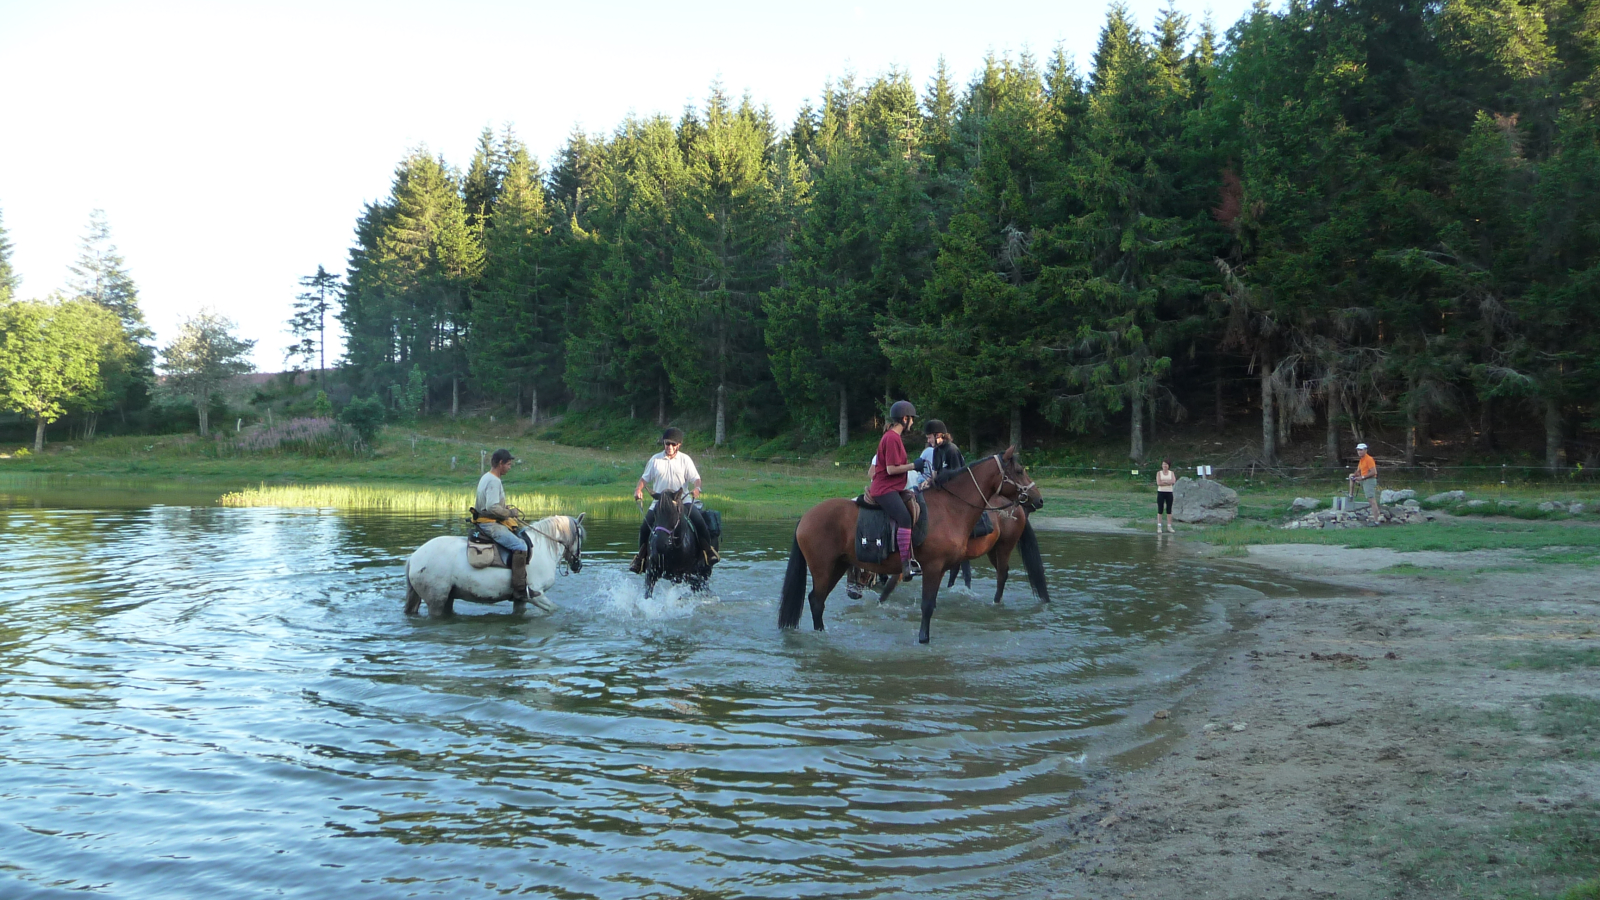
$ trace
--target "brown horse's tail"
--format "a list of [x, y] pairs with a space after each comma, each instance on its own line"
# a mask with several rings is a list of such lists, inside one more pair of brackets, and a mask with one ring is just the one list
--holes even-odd
[[1018, 546], [1022, 557], [1030, 586], [1042, 602], [1050, 602], [1049, 592], [1037, 536], [1030, 522], [1025, 522]]
[[792, 629], [798, 626], [805, 602], [805, 591], [807, 579], [807, 564], [796, 537], [792, 545], [782, 591], [779, 613], [779, 629]]

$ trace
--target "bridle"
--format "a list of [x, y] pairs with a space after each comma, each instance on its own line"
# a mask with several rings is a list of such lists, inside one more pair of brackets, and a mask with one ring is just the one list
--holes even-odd
[[[986, 496], [974, 473], [974, 469], [983, 462], [965, 468], [983, 504], [973, 504], [943, 485], [943, 489], [953, 497], [971, 508], [999, 511], [1009, 510], [1021, 504], [1021, 498], [1026, 496], [1027, 492], [1036, 489], [1036, 482], [1032, 479], [1025, 485], [1009, 476], [1004, 469], [1004, 464], [999, 453], [986, 459], [995, 461], [1001, 478], [1001, 483], [994, 494]], [[1013, 498], [1006, 498], [1009, 502], [1004, 505], [996, 506], [991, 503], [994, 498], [1001, 497], [1000, 491], [1007, 483], [1017, 488], [1017, 496]]]
[[582, 569], [582, 555], [583, 527], [580, 523], [574, 522], [573, 526], [575, 533], [575, 546], [569, 546], [565, 541], [546, 533], [533, 525], [528, 526], [529, 531], [559, 546], [562, 552], [557, 564], [557, 570], [560, 575], [565, 576]]

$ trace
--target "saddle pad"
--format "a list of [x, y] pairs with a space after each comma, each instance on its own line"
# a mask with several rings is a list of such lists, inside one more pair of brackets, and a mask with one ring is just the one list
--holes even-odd
[[989, 512], [985, 511], [980, 516], [970, 536], [972, 538], [979, 538], [987, 536], [995, 531]]
[[[855, 498], [858, 508], [858, 516], [855, 545], [856, 559], [864, 563], [880, 563], [896, 550], [894, 535], [896, 526], [880, 506], [868, 502], [864, 495]], [[928, 514], [926, 500], [918, 491], [915, 496], [920, 508], [912, 532], [913, 546], [921, 546], [927, 534]]]
[[862, 507], [858, 512], [854, 549], [858, 562], [873, 564], [880, 563], [895, 551], [893, 521], [879, 508]]

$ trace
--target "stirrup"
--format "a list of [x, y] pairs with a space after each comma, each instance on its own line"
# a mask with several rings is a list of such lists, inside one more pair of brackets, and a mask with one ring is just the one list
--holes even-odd
[[904, 568], [910, 577], [920, 576], [923, 572], [919, 562], [913, 557]]

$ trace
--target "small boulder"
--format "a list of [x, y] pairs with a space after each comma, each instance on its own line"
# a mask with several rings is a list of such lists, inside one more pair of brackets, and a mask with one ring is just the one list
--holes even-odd
[[1509, 500], [1511, 501], [1499, 501], [1498, 506], [1502, 508], [1516, 508], [1520, 506], [1520, 501]]
[[1568, 513], [1575, 516], [1581, 515], [1586, 511], [1587, 507], [1583, 502], [1574, 502], [1568, 505]]
[[1379, 500], [1381, 505], [1392, 505], [1409, 499], [1413, 499], [1416, 495], [1414, 490], [1409, 489], [1397, 490], [1386, 490], [1381, 490]]
[[1315, 510], [1321, 505], [1321, 499], [1305, 497], [1298, 497], [1293, 502], [1291, 506], [1291, 512], [1299, 512]]
[[1407, 499], [1401, 504], [1404, 508], [1414, 510], [1422, 508], [1420, 504], [1416, 499]]
[[1545, 501], [1538, 504], [1538, 510], [1542, 512], [1553, 512], [1557, 511], [1566, 512], [1568, 507], [1564, 504], [1559, 504], [1553, 501]]
[[1435, 494], [1427, 498], [1427, 502], [1435, 504], [1458, 502], [1464, 501], [1466, 497], [1465, 491], [1460, 490], [1454, 490]]
[[1489, 502], [1484, 500], [1471, 500], [1466, 502], [1466, 506], [1471, 509], [1480, 509], [1489, 506]]
[[1226, 524], [1237, 517], [1238, 496], [1236, 492], [1213, 480], [1196, 480], [1183, 476], [1175, 483], [1172, 517], [1179, 522], [1203, 524]]

